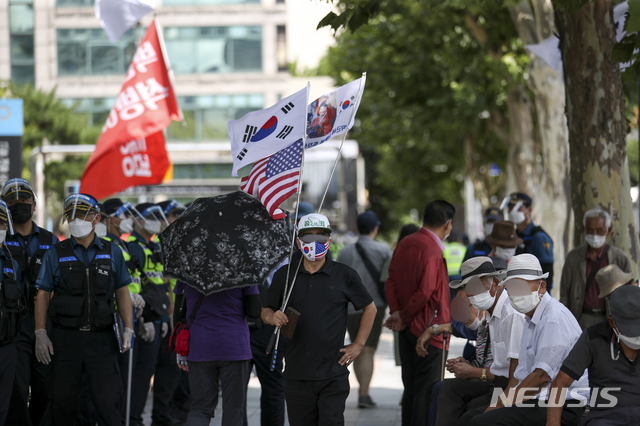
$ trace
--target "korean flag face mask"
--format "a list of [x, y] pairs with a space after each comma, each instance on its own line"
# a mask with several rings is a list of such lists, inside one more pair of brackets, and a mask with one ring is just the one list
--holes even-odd
[[313, 241], [308, 243], [303, 242], [302, 240], [298, 239], [300, 244], [300, 248], [302, 253], [308, 260], [313, 261], [318, 261], [324, 258], [328, 251], [330, 244], [330, 239], [323, 243], [317, 241]]

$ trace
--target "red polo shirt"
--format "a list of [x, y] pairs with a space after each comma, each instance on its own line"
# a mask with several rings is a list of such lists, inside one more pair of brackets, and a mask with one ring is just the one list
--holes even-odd
[[[442, 244], [433, 233], [422, 227], [418, 232], [408, 236], [401, 240], [394, 252], [389, 269], [389, 277], [386, 283], [386, 294], [391, 313], [400, 310], [400, 317], [414, 335], [420, 337], [429, 325], [450, 323], [448, 276], [446, 264], [442, 252]], [[442, 335], [433, 338], [430, 344], [442, 350]], [[432, 319], [437, 309], [437, 316]]]

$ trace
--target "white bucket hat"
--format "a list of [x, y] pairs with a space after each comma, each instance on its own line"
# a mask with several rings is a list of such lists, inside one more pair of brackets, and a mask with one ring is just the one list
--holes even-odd
[[496, 271], [495, 267], [490, 257], [482, 256], [469, 259], [461, 264], [461, 280], [454, 280], [449, 283], [450, 288], [457, 288], [464, 287], [469, 281], [475, 277], [496, 276], [500, 279], [504, 271]]
[[550, 273], [543, 273], [542, 268], [538, 259], [538, 258], [531, 254], [521, 254], [513, 257], [510, 261], [507, 270], [506, 278], [499, 285], [504, 286], [507, 281], [516, 278], [529, 281], [541, 279], [546, 279]]

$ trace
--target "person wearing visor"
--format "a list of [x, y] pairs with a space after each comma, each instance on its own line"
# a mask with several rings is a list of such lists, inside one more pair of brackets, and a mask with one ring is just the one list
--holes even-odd
[[[329, 220], [321, 214], [309, 214], [301, 218], [297, 227], [297, 244], [302, 253], [302, 265], [296, 260], [289, 266], [281, 267], [275, 274], [268, 291], [266, 305], [262, 308], [261, 318], [266, 323], [280, 328], [288, 323], [288, 317], [280, 310], [284, 299], [287, 276], [290, 284], [295, 280], [287, 306], [301, 313], [292, 339], [286, 339], [285, 350], [285, 370], [283, 374], [284, 388], [289, 421], [292, 426], [343, 425], [345, 405], [349, 392], [348, 367], [360, 354], [369, 336], [377, 310], [373, 300], [356, 271], [348, 266], [326, 258], [331, 240], [331, 230]], [[364, 310], [358, 333], [353, 343], [344, 346], [349, 301], [358, 310]]]
[[484, 211], [483, 218], [484, 234], [485, 238], [467, 246], [463, 262], [468, 260], [473, 257], [480, 256], [489, 256], [493, 249], [487, 238], [492, 232], [495, 223], [504, 220], [504, 214], [498, 207], [489, 207]]
[[547, 284], [547, 291], [550, 292], [553, 287], [553, 265], [554, 261], [553, 248], [553, 241], [541, 226], [536, 226], [532, 219], [532, 199], [526, 194], [522, 192], [514, 192], [507, 197], [502, 201], [501, 209], [508, 211], [508, 220], [512, 222], [516, 225], [517, 233], [518, 237], [523, 238], [523, 243], [516, 249], [516, 254], [530, 253], [537, 257], [542, 267], [543, 272], [548, 273]]
[[[488, 405], [495, 388], [504, 390], [512, 379], [518, 362], [522, 335], [525, 323], [524, 315], [516, 311], [510, 304], [508, 295], [499, 284], [506, 271], [497, 271], [490, 257], [475, 257], [463, 263], [464, 279], [450, 283], [451, 288], [463, 288], [471, 305], [480, 312], [487, 311], [485, 329], [489, 337], [489, 344], [492, 355], [492, 362], [489, 368], [483, 366], [473, 367], [462, 359], [456, 359], [457, 363], [450, 363], [450, 368], [456, 373], [457, 379], [445, 381], [438, 396], [438, 415], [435, 425], [440, 426], [456, 426], [464, 411]], [[468, 381], [472, 378], [480, 381]], [[439, 327], [435, 324], [432, 328]], [[479, 342], [478, 347], [483, 345]]]
[[[139, 212], [140, 216], [134, 219], [133, 231], [127, 240], [127, 247], [130, 253], [137, 261], [135, 268], [140, 274], [141, 284], [140, 295], [146, 300], [146, 305], [153, 306], [152, 299], [156, 298], [158, 293], [162, 293], [166, 298], [166, 309], [162, 314], [171, 313], [173, 297], [169, 297], [169, 287], [164, 278], [163, 273], [164, 269], [159, 244], [152, 241], [152, 237], [163, 230], [168, 224], [161, 207], [151, 203], [142, 203], [135, 206], [135, 211]], [[169, 328], [167, 321], [145, 319], [144, 315], [137, 320], [138, 325], [137, 334], [140, 338], [138, 342], [137, 356], [134, 365], [134, 374], [132, 379], [131, 394], [130, 426], [142, 425], [142, 415], [149, 391], [151, 378], [154, 373], [162, 338], [168, 334]], [[151, 286], [157, 286], [161, 292], [151, 288]]]
[[640, 417], [640, 371], [637, 367], [640, 356], [640, 288], [626, 285], [614, 290], [610, 296], [611, 313], [606, 320], [590, 326], [584, 331], [563, 363], [559, 373], [552, 384], [552, 395], [558, 395], [560, 399], [555, 401], [557, 406], [547, 408], [547, 426], [560, 426], [564, 410], [561, 390], [569, 387], [580, 378], [584, 370], [588, 371], [589, 386], [591, 390], [590, 403], [590, 411], [581, 424], [587, 426], [625, 426], [637, 424]]
[[585, 244], [575, 248], [568, 253], [562, 270], [560, 294], [560, 300], [575, 316], [583, 330], [594, 324], [606, 319], [606, 305], [605, 300], [599, 297], [600, 290], [595, 277], [600, 270], [608, 265], [617, 265], [619, 269], [627, 273], [631, 271], [630, 261], [626, 253], [617, 247], [607, 244], [606, 240], [611, 232], [611, 216], [599, 207], [586, 212], [583, 218], [583, 224], [585, 232]]
[[[110, 242], [98, 238], [95, 233], [95, 227], [100, 221], [98, 202], [92, 196], [84, 194], [71, 194], [64, 202], [64, 220], [68, 222], [71, 235], [69, 239], [55, 244], [45, 255], [36, 285], [39, 290], [35, 306], [36, 358], [43, 364], [51, 364], [51, 372], [48, 379], [51, 398], [51, 425], [66, 425], [76, 417], [83, 373], [87, 376], [98, 423], [108, 425], [119, 425], [123, 423], [119, 411], [120, 399], [123, 389], [117, 362], [119, 349], [124, 352], [130, 349], [131, 338], [133, 334], [132, 311], [128, 287], [131, 279], [120, 248]], [[114, 301], [124, 324], [124, 330], [119, 343], [114, 332], [115, 308]], [[47, 316], [52, 319], [53, 326], [50, 336], [45, 327]]]
[[[35, 194], [29, 182], [20, 178], [8, 179], [2, 190], [2, 198], [10, 211], [14, 232], [6, 235], [5, 245], [12, 258], [17, 261], [21, 272], [21, 280], [23, 315], [16, 343], [18, 359], [10, 407], [7, 419], [7, 425], [39, 424], [45, 415], [49, 399], [45, 384], [50, 367], [38, 362], [35, 357], [35, 329], [34, 306], [37, 291], [35, 285], [45, 253], [51, 246], [59, 241], [58, 237], [45, 229], [38, 227], [32, 219], [36, 206]], [[50, 321], [46, 327], [50, 330]]]
[[609, 265], [599, 270], [595, 277], [595, 279], [598, 284], [600, 291], [598, 298], [605, 300], [606, 310], [606, 316], [610, 317], [610, 295], [618, 288], [627, 285], [633, 285], [637, 286], [637, 282], [633, 277], [633, 273], [625, 273], [616, 265]]
[[[176, 357], [175, 353], [169, 354], [170, 333], [167, 333], [162, 337], [155, 369], [153, 392], [153, 401], [152, 420], [154, 426], [167, 425], [172, 425], [175, 421], [172, 414], [174, 410], [173, 397], [180, 383], [181, 370], [176, 363]], [[158, 204], [166, 218], [168, 224], [172, 223], [186, 210], [185, 206], [175, 200], [166, 200]], [[170, 278], [166, 280], [168, 284], [173, 304], [175, 307], [175, 295], [173, 291], [177, 283], [176, 279]], [[163, 322], [163, 327], [165, 323], [172, 329], [172, 322]], [[157, 233], [154, 240], [158, 241]]]
[[3, 319], [0, 329], [0, 424], [5, 425], [10, 404], [18, 362], [18, 355], [16, 347], [16, 340], [20, 331], [20, 325], [21, 321], [20, 314], [21, 272], [17, 261], [11, 257], [6, 245], [6, 236], [14, 232], [8, 207], [4, 201], [0, 201], [0, 271], [3, 271], [0, 281], [0, 286], [2, 290], [2, 297], [0, 301], [0, 313]]
[[[511, 307], [525, 316], [526, 323], [522, 334], [517, 365], [507, 388], [497, 399], [493, 398], [491, 405], [468, 411], [462, 416], [459, 426], [468, 426], [493, 425], [500, 426], [545, 426], [547, 417], [546, 409], [550, 383], [557, 375], [563, 361], [569, 353], [580, 336], [581, 331], [576, 319], [566, 307], [550, 296], [546, 290], [547, 273], [543, 273], [540, 263], [533, 254], [522, 254], [513, 257], [508, 266], [506, 279], [499, 284], [506, 289]], [[584, 399], [588, 398], [588, 383], [586, 374], [582, 374], [569, 388], [570, 399], [566, 402], [562, 417], [562, 425], [579, 425], [584, 411]]]
[[492, 231], [488, 236], [487, 239], [492, 248], [490, 255], [491, 256], [500, 258], [507, 262], [509, 262], [516, 252], [518, 246], [523, 243], [523, 239], [519, 238], [517, 235], [514, 223], [509, 221], [498, 221], [493, 224]]
[[103, 204], [104, 212], [108, 215], [106, 216], [107, 224], [107, 236], [114, 242], [126, 249], [126, 243], [121, 239], [121, 235], [131, 233], [133, 229], [134, 217], [139, 216], [137, 212], [132, 212], [133, 206], [128, 202], [124, 202], [118, 198], [107, 199]]

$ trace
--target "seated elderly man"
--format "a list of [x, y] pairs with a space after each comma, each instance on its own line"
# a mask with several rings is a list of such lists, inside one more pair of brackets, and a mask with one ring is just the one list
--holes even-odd
[[560, 426], [563, 413], [563, 396], [560, 390], [569, 387], [575, 380], [579, 379], [584, 369], [588, 369], [589, 383], [592, 393], [590, 400], [591, 411], [582, 424], [586, 426], [625, 426], [638, 424], [640, 417], [640, 371], [637, 367], [640, 347], [640, 288], [633, 286], [622, 286], [611, 293], [610, 298], [611, 315], [607, 319], [588, 328], [583, 333], [563, 363], [558, 375], [551, 385], [550, 402], [556, 402], [547, 409], [547, 426]]
[[[542, 268], [537, 258], [529, 253], [513, 257], [507, 269], [507, 278], [499, 284], [506, 288], [512, 308], [525, 315], [526, 322], [522, 336], [518, 364], [506, 390], [499, 396], [495, 394], [490, 406], [467, 412], [461, 419], [459, 426], [478, 426], [482, 425], [503, 426], [544, 426], [546, 422], [546, 400], [549, 384], [556, 376], [565, 358], [579, 338], [581, 331], [576, 319], [567, 308], [547, 293], [545, 279], [549, 276], [542, 272]], [[571, 385], [569, 394], [571, 399], [567, 401], [561, 417], [562, 425], [578, 425], [584, 411], [584, 402], [574, 399], [586, 399], [588, 394], [586, 373]]]
[[[524, 315], [514, 310], [508, 300], [507, 293], [499, 286], [500, 278], [505, 274], [501, 271], [496, 271], [490, 257], [475, 257], [462, 264], [463, 279], [449, 283], [452, 288], [462, 288], [473, 308], [479, 311], [487, 311], [486, 320], [482, 326], [489, 338], [489, 344], [493, 358], [487, 369], [486, 365], [472, 366], [460, 359], [449, 361], [448, 369], [456, 375], [455, 379], [445, 381], [438, 396], [438, 411], [435, 426], [455, 426], [465, 411], [489, 404], [493, 390], [498, 388], [502, 391], [506, 388], [518, 363], [520, 343], [525, 321]], [[452, 315], [457, 313], [453, 301], [452, 306]], [[482, 353], [480, 341], [478, 353]]]

